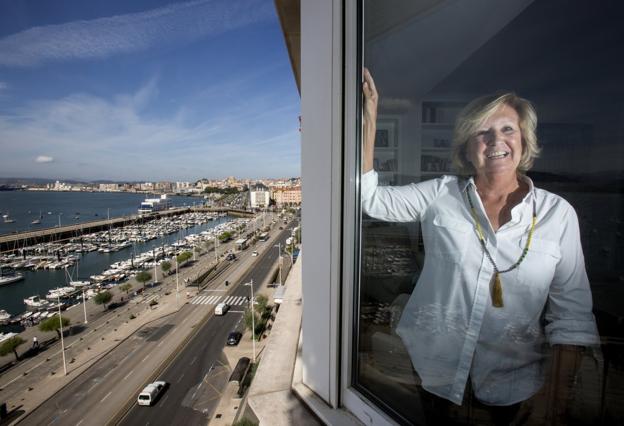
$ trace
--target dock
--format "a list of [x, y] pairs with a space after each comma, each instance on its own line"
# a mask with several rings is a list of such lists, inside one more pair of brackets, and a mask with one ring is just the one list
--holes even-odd
[[236, 217], [252, 217], [254, 212], [238, 209], [206, 207], [185, 207], [167, 210], [144, 215], [133, 215], [109, 219], [96, 220], [87, 222], [37, 230], [20, 232], [0, 236], [0, 254], [11, 253], [17, 253], [21, 248], [32, 246], [40, 243], [69, 241], [73, 238], [78, 238], [82, 235], [93, 233], [113, 228], [122, 227], [137, 223], [144, 223], [164, 217], [175, 216], [191, 212], [210, 212], [219, 214], [224, 213]]

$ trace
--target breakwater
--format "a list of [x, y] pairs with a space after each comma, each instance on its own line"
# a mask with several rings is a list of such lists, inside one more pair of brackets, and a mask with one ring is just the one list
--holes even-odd
[[13, 253], [18, 253], [21, 249], [41, 243], [52, 242], [59, 242], [68, 241], [74, 238], [78, 238], [83, 235], [113, 228], [124, 227], [133, 224], [144, 223], [164, 217], [175, 216], [190, 212], [207, 212], [214, 213], [236, 217], [253, 217], [253, 213], [248, 211], [237, 209], [202, 207], [184, 207], [143, 215], [133, 215], [109, 219], [97, 220], [58, 227], [49, 228], [4, 235], [0, 236], [0, 254]]

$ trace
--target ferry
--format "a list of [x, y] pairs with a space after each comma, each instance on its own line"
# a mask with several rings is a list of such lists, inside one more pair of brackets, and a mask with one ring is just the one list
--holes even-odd
[[159, 198], [146, 198], [141, 204], [138, 210], [139, 215], [152, 213], [168, 209], [172, 207], [172, 202], [168, 199], [166, 194], [162, 194]]

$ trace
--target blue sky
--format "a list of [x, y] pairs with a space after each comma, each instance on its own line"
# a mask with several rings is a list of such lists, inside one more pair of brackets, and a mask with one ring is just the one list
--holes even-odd
[[40, 177], [64, 179], [161, 180], [190, 180], [231, 176], [255, 178], [296, 176], [300, 175], [299, 99], [287, 52], [272, 0], [212, 0], [185, 2], [141, 1], [28, 1], [0, 0], [0, 177]]

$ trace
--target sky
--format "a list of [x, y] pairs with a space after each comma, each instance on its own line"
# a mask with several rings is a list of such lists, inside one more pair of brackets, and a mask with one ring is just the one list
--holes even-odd
[[0, 0], [0, 177], [28, 177], [62, 179], [133, 181], [185, 181], [232, 176], [243, 178], [293, 177], [300, 175], [299, 97], [273, 0], [204, 0], [184, 2], [146, 0], [120, 1], [105, 0], [45, 1]]

